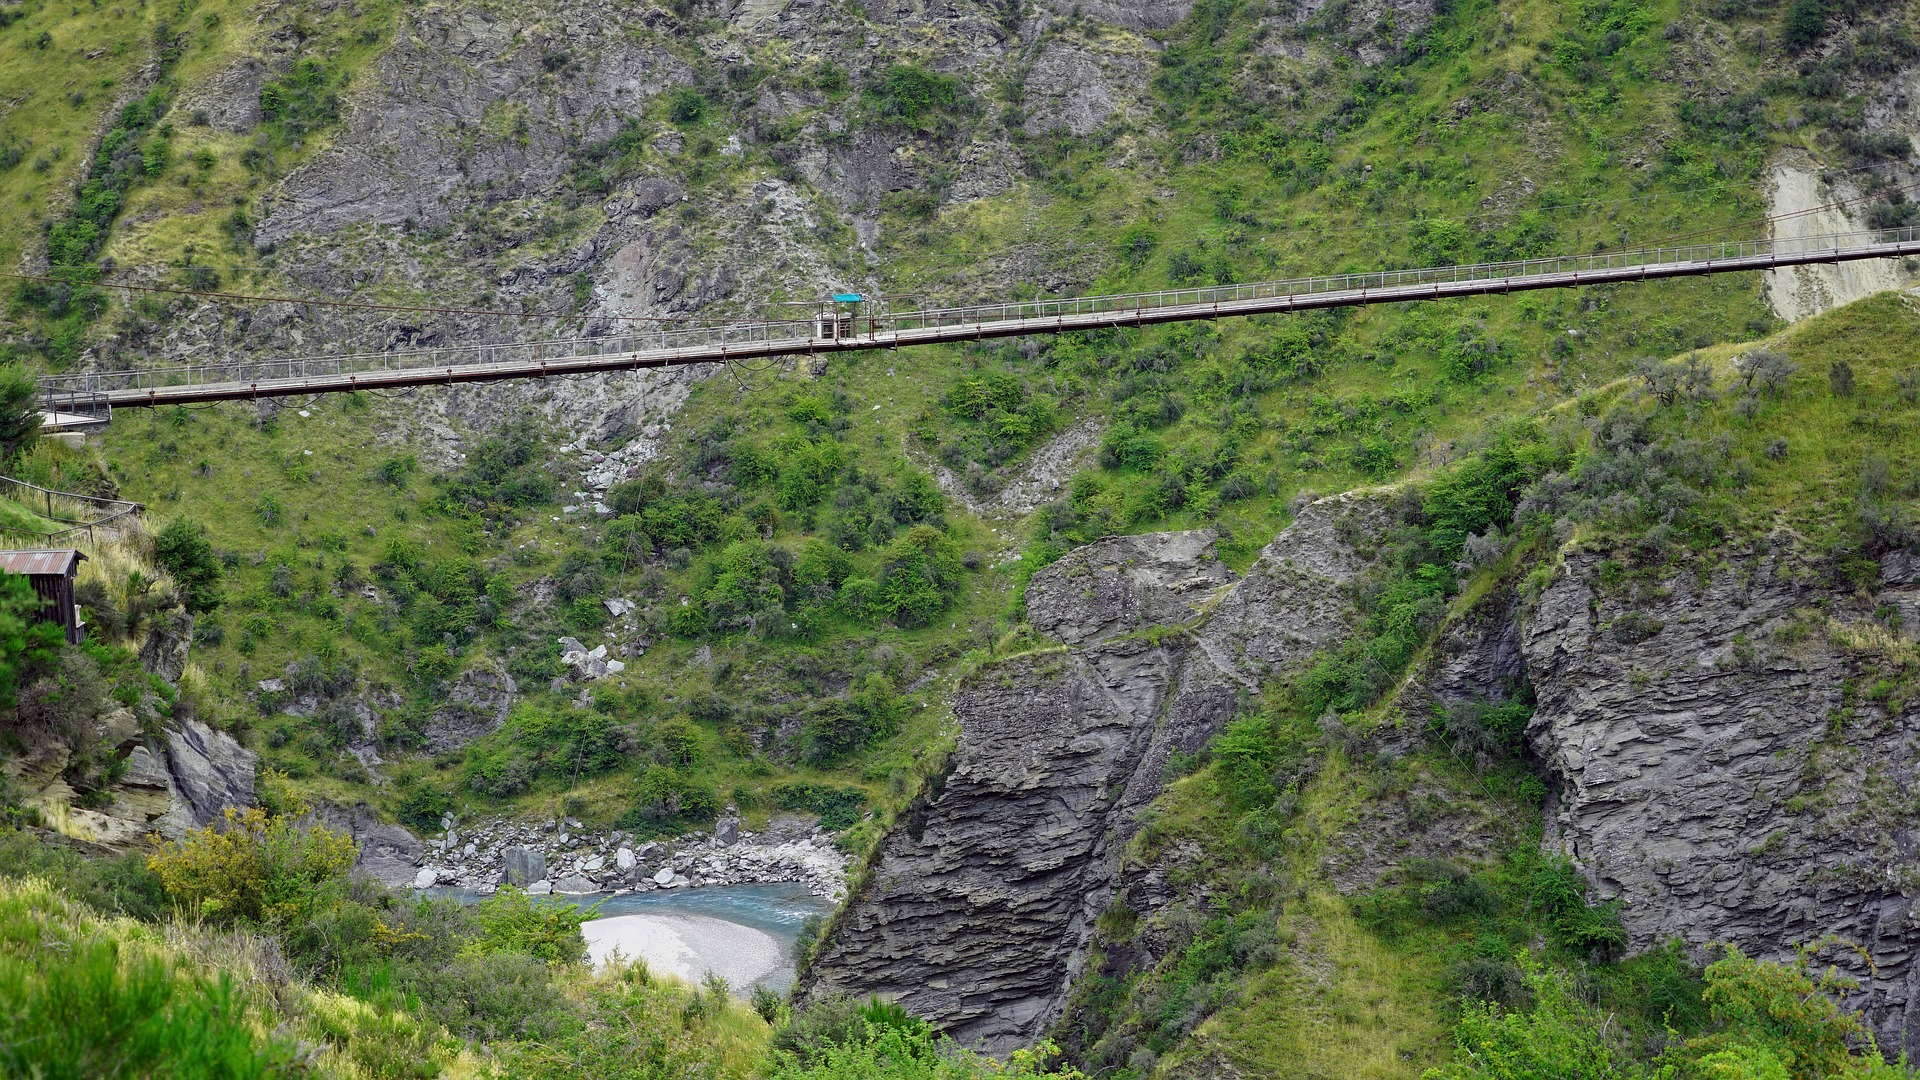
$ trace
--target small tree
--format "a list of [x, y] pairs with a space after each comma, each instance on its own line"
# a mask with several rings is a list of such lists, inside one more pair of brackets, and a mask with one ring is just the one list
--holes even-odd
[[1832, 394], [1837, 397], [1852, 397], [1855, 389], [1855, 377], [1851, 365], [1843, 360], [1835, 360], [1829, 367], [1829, 383]]
[[944, 533], [930, 525], [917, 525], [891, 543], [887, 549], [883, 575], [879, 583], [881, 606], [903, 626], [923, 626], [952, 603], [962, 588], [964, 569], [958, 549]]
[[0, 574], [0, 707], [11, 709], [16, 703], [17, 690], [43, 673], [52, 670], [64, 639], [58, 626], [37, 618], [42, 603], [25, 575]]
[[1784, 391], [1789, 379], [1799, 369], [1785, 353], [1773, 348], [1760, 348], [1737, 357], [1733, 363], [1743, 390], [1753, 392], [1762, 390], [1777, 394]]
[[0, 365], [0, 463], [11, 465], [18, 462], [38, 437], [42, 426], [38, 386], [32, 377], [18, 364]]
[[202, 614], [215, 610], [222, 602], [221, 583], [223, 568], [204, 530], [198, 523], [188, 518], [178, 518], [168, 524], [155, 539], [155, 559], [179, 587], [182, 601], [190, 612]]
[[1648, 357], [1638, 360], [1634, 366], [1634, 375], [1642, 381], [1646, 390], [1663, 406], [1670, 405], [1676, 401], [1681, 389], [1680, 382], [1681, 370], [1677, 365], [1655, 358]]

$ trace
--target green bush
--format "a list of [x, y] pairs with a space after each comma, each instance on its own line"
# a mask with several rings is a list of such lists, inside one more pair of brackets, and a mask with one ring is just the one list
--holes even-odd
[[48, 841], [31, 832], [8, 829], [0, 830], [0, 866], [8, 876], [41, 878], [75, 900], [108, 915], [123, 915], [145, 921], [157, 920], [168, 912], [168, 903], [160, 878], [146, 865], [145, 856], [134, 852], [110, 857], [88, 857], [72, 847]]
[[1625, 1063], [1601, 1033], [1600, 1017], [1578, 999], [1564, 976], [1545, 968], [1530, 958], [1522, 957], [1525, 982], [1534, 1004], [1532, 1010], [1518, 1013], [1484, 1001], [1466, 1005], [1455, 1031], [1455, 1060], [1447, 1066], [1426, 1072], [1422, 1080], [1537, 1080], [1546, 1076], [1561, 1080], [1620, 1080]]
[[167, 842], [148, 858], [148, 866], [157, 874], [168, 895], [188, 913], [218, 922], [288, 924], [300, 920], [313, 908], [321, 888], [344, 880], [358, 853], [350, 836], [316, 823], [301, 823], [306, 807], [291, 808], [290, 813], [272, 814], [259, 807], [242, 810], [229, 806], [221, 823], [187, 833], [181, 840]]
[[863, 790], [851, 786], [836, 788], [826, 785], [800, 781], [779, 784], [773, 791], [775, 805], [780, 809], [810, 812], [819, 815], [821, 827], [834, 831], [840, 831], [850, 827], [858, 821], [866, 805], [867, 797]]
[[622, 827], [655, 834], [683, 825], [711, 826], [720, 808], [718, 793], [709, 781], [663, 765], [651, 764], [640, 771], [635, 788], [635, 803], [620, 820]]
[[204, 528], [190, 518], [180, 517], [169, 523], [155, 538], [155, 561], [175, 580], [187, 610], [196, 614], [205, 614], [217, 609], [222, 601], [221, 585], [223, 568]]
[[546, 960], [515, 950], [455, 958], [446, 963], [402, 962], [393, 965], [390, 981], [393, 988], [407, 996], [413, 1010], [420, 1018], [442, 1025], [458, 1036], [491, 1042], [503, 1039], [548, 1040], [578, 1025], [567, 1000], [553, 983]]
[[289, 139], [297, 139], [330, 124], [338, 118], [340, 102], [335, 79], [321, 61], [309, 58], [300, 60], [283, 77], [265, 82], [259, 94], [263, 121]]
[[864, 89], [864, 98], [868, 108], [877, 119], [918, 131], [931, 132], [948, 129], [955, 118], [969, 107], [970, 102], [957, 78], [936, 73], [912, 64], [895, 64], [886, 68]]
[[584, 908], [553, 897], [531, 898], [521, 888], [503, 884], [494, 895], [481, 901], [473, 911], [482, 933], [462, 950], [464, 956], [475, 957], [498, 953], [521, 953], [552, 963], [578, 963], [586, 957], [586, 945], [580, 929], [582, 923], [598, 916], [598, 904]]
[[889, 545], [885, 552], [878, 599], [879, 607], [903, 626], [914, 627], [926, 625], [953, 603], [964, 585], [964, 569], [957, 546], [940, 530], [929, 525], [916, 525]]

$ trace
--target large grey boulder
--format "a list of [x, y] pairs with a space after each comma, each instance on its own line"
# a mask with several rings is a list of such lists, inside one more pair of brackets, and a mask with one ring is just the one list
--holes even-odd
[[539, 851], [518, 845], [512, 845], [503, 849], [502, 854], [504, 879], [506, 883], [523, 886], [547, 877], [547, 865], [545, 855]]
[[216, 731], [198, 720], [189, 719], [180, 728], [167, 731], [169, 770], [177, 793], [198, 825], [204, 825], [220, 817], [226, 806], [244, 807], [253, 803], [258, 755], [242, 746], [227, 733]]
[[588, 878], [577, 874], [564, 876], [552, 883], [553, 892], [567, 894], [585, 894], [598, 891], [598, 886]]

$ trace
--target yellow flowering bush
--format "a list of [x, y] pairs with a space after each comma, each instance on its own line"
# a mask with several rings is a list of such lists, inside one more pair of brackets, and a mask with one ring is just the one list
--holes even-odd
[[147, 860], [170, 898], [188, 912], [218, 922], [286, 923], [311, 909], [317, 891], [327, 882], [345, 877], [358, 854], [350, 836], [320, 824], [299, 822], [307, 808], [303, 806], [275, 815], [262, 808], [227, 808], [222, 821], [191, 832], [178, 841], [163, 843]]

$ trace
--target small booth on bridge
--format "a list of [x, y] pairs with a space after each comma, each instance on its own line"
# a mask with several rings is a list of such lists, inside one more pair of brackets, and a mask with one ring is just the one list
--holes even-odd
[[837, 341], [854, 336], [854, 324], [859, 305], [864, 304], [865, 298], [859, 293], [834, 293], [831, 299], [832, 306], [819, 312], [816, 319], [816, 339], [823, 341]]
[[0, 572], [27, 576], [42, 605], [36, 616], [40, 621], [51, 622], [61, 627], [69, 644], [80, 644], [85, 627], [73, 594], [78, 565], [87, 556], [75, 549], [53, 549], [49, 550], [0, 550]]

